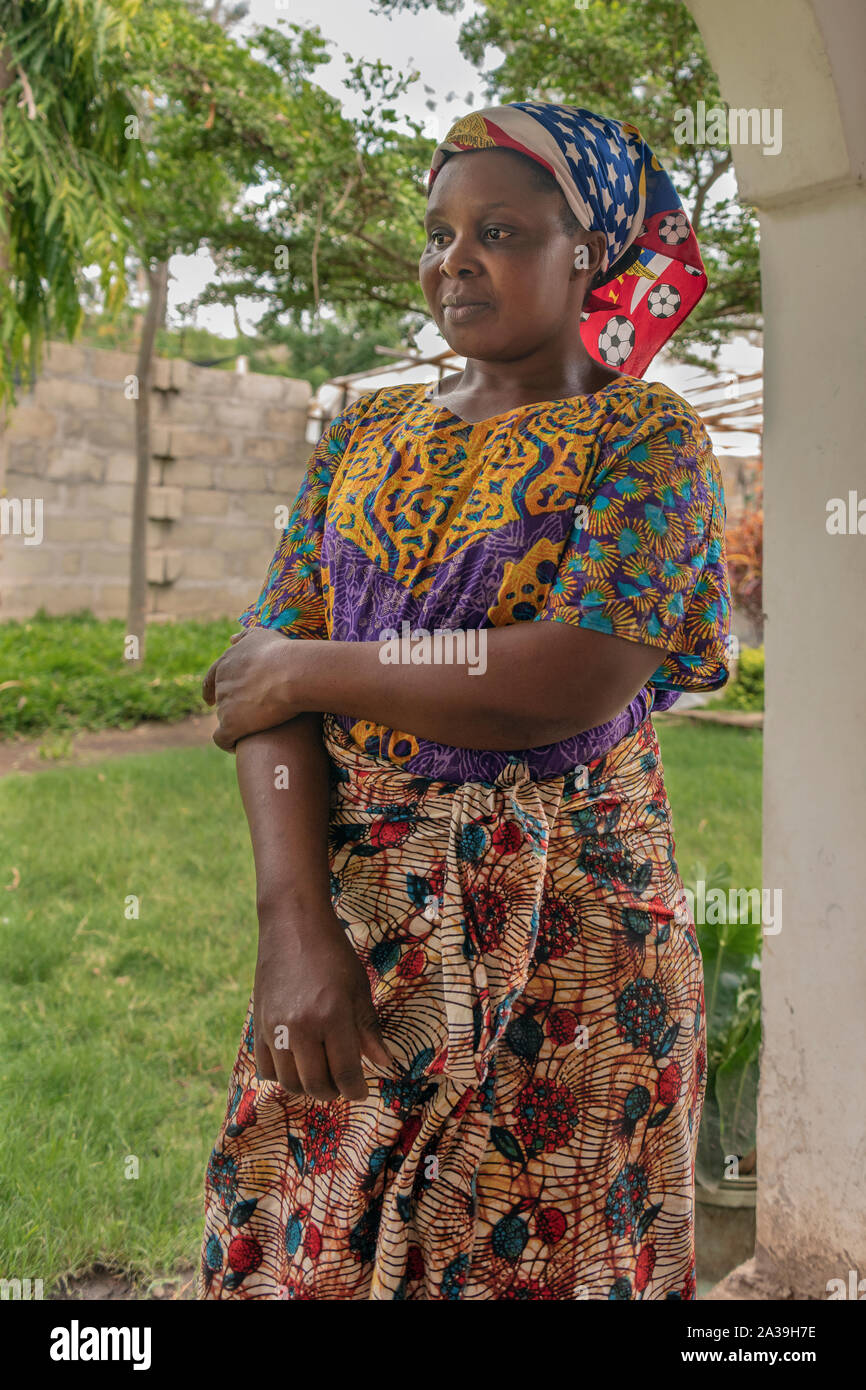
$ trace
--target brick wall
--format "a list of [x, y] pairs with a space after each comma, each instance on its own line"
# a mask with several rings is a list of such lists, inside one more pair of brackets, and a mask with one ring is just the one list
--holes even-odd
[[[200, 368], [179, 360], [156, 360], [152, 408], [152, 453], [148, 532], [149, 611], [154, 618], [235, 616], [258, 592], [276, 541], [274, 507], [293, 501], [313, 447], [305, 438], [310, 385], [301, 380]], [[0, 618], [28, 618], [41, 606], [53, 615], [89, 607], [99, 617], [126, 616], [134, 468], [134, 400], [126, 398], [127, 382], [136, 369], [134, 355], [75, 345], [52, 344], [33, 392], [20, 394], [0, 446], [0, 499], [6, 498], [5, 534], [0, 535]], [[14, 534], [10, 500], [42, 499], [44, 537], [40, 544], [27, 544], [24, 534]]]

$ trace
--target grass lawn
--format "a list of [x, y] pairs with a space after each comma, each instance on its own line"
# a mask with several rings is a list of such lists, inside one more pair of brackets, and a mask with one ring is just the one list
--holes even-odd
[[[245, 822], [236, 791], [233, 760], [214, 748], [109, 760], [86, 768], [50, 771], [0, 782], [0, 819], [5, 824], [2, 883], [18, 868], [21, 883], [0, 902], [4, 950], [2, 1095], [5, 1122], [0, 1154], [0, 1248], [5, 1252], [3, 1276], [44, 1278], [46, 1291], [57, 1276], [102, 1261], [151, 1278], [196, 1261], [204, 1163], [220, 1122], [231, 1061], [238, 1042], [255, 955], [254, 888]], [[132, 893], [140, 897], [140, 918], [125, 919], [125, 899]], [[139, 1178], [126, 1178], [129, 1155], [139, 1159]]]
[[[0, 899], [5, 968], [0, 1009], [5, 1044], [2, 1069], [3, 1135], [0, 1150], [0, 1276], [44, 1279], [46, 1293], [61, 1275], [86, 1269], [96, 1262], [128, 1271], [144, 1283], [198, 1261], [203, 1168], [222, 1117], [228, 1076], [239, 1038], [255, 956], [252, 864], [231, 759], [210, 746], [8, 778], [0, 783], [1, 866]], [[693, 860], [730, 863], [734, 883], [760, 884], [760, 733], [672, 722], [659, 727], [681, 870], [686, 881]], [[134, 893], [140, 900], [139, 918], [125, 918], [125, 900]]]
[[41, 612], [29, 620], [0, 622], [0, 738], [35, 737], [49, 732], [62, 747], [64, 736], [81, 729], [130, 728], [142, 719], [176, 721], [189, 714], [207, 712], [200, 690], [203, 674], [229, 644], [230, 634], [240, 630], [237, 622], [230, 619], [153, 624], [148, 627], [145, 663], [138, 667], [124, 658], [126, 624], [120, 619], [98, 620], [86, 611], [52, 618]]
[[676, 857], [684, 883], [692, 886], [695, 862], [702, 862], [710, 873], [725, 861], [730, 867], [732, 884], [746, 889], [761, 886], [761, 777], [762, 731], [684, 720], [657, 721], [656, 725], [672, 816]]

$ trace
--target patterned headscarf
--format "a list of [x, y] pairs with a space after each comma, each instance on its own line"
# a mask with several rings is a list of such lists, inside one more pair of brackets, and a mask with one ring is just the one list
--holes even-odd
[[580, 331], [587, 349], [596, 360], [639, 378], [657, 352], [694, 308], [706, 289], [707, 280], [694, 231], [671, 181], [634, 126], [605, 118], [582, 108], [551, 103], [517, 102], [476, 111], [459, 119], [435, 149], [428, 178], [428, 194], [443, 163], [454, 153], [499, 147], [512, 149], [531, 157], [553, 174], [582, 228], [604, 232], [607, 244], [600, 284], [587, 294]]

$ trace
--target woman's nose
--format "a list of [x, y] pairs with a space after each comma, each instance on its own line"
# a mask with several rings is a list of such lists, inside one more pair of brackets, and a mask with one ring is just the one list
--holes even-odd
[[454, 279], [464, 272], [473, 273], [477, 268], [475, 257], [471, 249], [464, 243], [454, 241], [447, 249], [439, 265], [440, 273]]

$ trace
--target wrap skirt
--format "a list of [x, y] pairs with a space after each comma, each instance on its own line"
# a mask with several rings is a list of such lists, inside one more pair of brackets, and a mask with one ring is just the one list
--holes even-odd
[[705, 1091], [706, 1051], [702, 959], [679, 875], [660, 753], [651, 717], [597, 760], [539, 782], [516, 757], [493, 782], [447, 782], [418, 777], [363, 751], [326, 715], [323, 728], [331, 769], [329, 853], [333, 906], [369, 976], [374, 1004], [395, 1065], [388, 1071], [364, 1061], [369, 1098], [321, 1103], [256, 1077], [251, 1001], [230, 1083], [225, 1117], [206, 1169], [204, 1234], [197, 1294], [201, 1299], [460, 1300], [694, 1299], [694, 1173], [698, 1129]]

